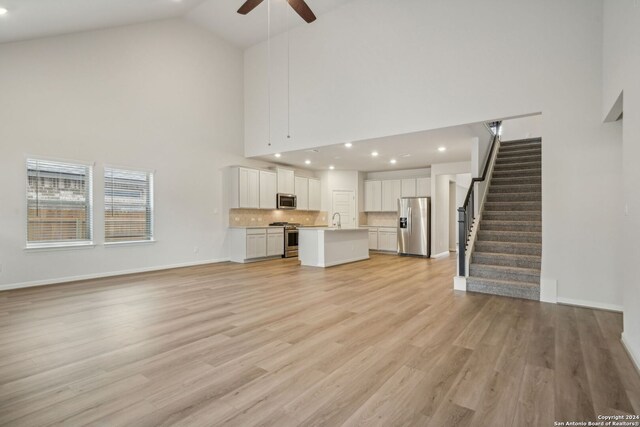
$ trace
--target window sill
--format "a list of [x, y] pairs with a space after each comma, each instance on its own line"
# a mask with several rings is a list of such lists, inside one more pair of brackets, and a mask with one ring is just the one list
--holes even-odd
[[105, 242], [103, 246], [107, 247], [128, 246], [143, 245], [155, 243], [157, 241], [154, 239], [150, 240], [131, 241], [113, 242]]
[[71, 250], [76, 249], [81, 249], [94, 248], [96, 245], [92, 242], [84, 242], [80, 243], [61, 243], [29, 244], [23, 249], [26, 251], [31, 251], [35, 252], [46, 251]]

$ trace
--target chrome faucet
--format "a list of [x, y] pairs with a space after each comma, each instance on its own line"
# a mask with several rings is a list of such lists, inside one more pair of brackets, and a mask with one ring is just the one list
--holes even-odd
[[332, 222], [335, 226], [335, 218], [337, 214], [338, 218], [337, 228], [341, 228], [341, 216], [339, 212], [335, 212], [332, 217]]

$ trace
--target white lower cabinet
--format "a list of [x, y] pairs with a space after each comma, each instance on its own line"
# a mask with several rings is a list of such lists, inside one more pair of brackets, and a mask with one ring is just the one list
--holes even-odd
[[372, 250], [377, 250], [378, 248], [378, 233], [377, 229], [370, 229], [369, 232], [369, 249]]
[[387, 227], [383, 227], [379, 228], [369, 228], [369, 249], [372, 250], [393, 252], [397, 252], [397, 231], [395, 228]]
[[248, 234], [246, 238], [247, 239], [246, 254], [246, 259], [249, 259], [265, 257], [267, 256], [266, 233], [262, 234]]
[[284, 228], [268, 228], [238, 228], [230, 229], [230, 260], [234, 262], [244, 263], [252, 260], [267, 259], [270, 257], [282, 256], [284, 252]]
[[276, 230], [268, 229], [267, 240], [267, 256], [279, 256], [283, 255], [284, 251], [284, 234], [283, 230]]

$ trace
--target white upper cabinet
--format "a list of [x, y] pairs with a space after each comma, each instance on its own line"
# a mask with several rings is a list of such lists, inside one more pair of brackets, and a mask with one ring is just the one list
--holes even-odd
[[297, 210], [309, 210], [309, 179], [304, 177], [295, 177], [295, 191], [294, 193], [297, 197]]
[[230, 169], [230, 189], [229, 202], [231, 208], [238, 208], [257, 209], [260, 205], [260, 176], [258, 170], [239, 167], [235, 167]]
[[259, 179], [260, 190], [259, 207], [262, 209], [276, 209], [277, 179], [277, 175], [275, 172], [265, 171], [259, 171], [260, 181]]
[[401, 180], [386, 180], [382, 182], [382, 211], [389, 212], [397, 212], [398, 200], [401, 196]]
[[382, 210], [382, 187], [381, 189], [382, 181], [365, 181], [364, 186], [365, 210], [367, 212], [378, 212]]
[[404, 197], [415, 197], [416, 195], [416, 179], [402, 179], [401, 182], [401, 196]]
[[416, 196], [419, 197], [430, 197], [431, 195], [431, 178], [417, 178], [416, 181]]
[[286, 169], [280, 168], [276, 168], [277, 178], [277, 192], [285, 194], [295, 194], [295, 175], [293, 170]]
[[309, 178], [308, 183], [308, 209], [311, 211], [320, 211], [321, 207], [321, 182], [319, 179]]

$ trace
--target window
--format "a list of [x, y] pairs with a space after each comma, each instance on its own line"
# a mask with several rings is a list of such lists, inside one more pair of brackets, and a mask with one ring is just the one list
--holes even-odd
[[45, 160], [27, 159], [27, 247], [47, 247], [92, 244], [92, 167], [88, 165], [76, 164]]
[[111, 168], [105, 168], [105, 243], [148, 241], [153, 241], [153, 174], [149, 172], [135, 171]]

